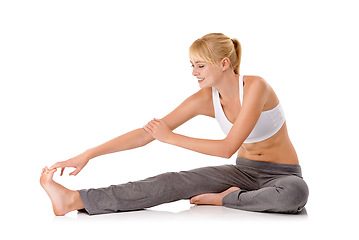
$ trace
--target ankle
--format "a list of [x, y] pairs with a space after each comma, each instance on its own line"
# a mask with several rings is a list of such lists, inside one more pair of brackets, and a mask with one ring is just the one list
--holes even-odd
[[84, 208], [80, 195], [78, 191], [71, 191], [71, 196], [69, 198], [69, 209], [71, 209], [71, 211], [82, 209]]

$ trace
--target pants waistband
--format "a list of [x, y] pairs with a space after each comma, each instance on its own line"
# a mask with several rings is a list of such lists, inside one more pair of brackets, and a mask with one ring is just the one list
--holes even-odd
[[300, 165], [285, 164], [269, 162], [261, 161], [257, 161], [243, 158], [237, 157], [236, 161], [236, 165], [238, 166], [242, 166], [246, 167], [255, 168], [261, 171], [265, 170], [266, 171], [281, 173], [285, 174], [292, 173], [297, 175], [302, 176], [301, 172], [301, 168]]

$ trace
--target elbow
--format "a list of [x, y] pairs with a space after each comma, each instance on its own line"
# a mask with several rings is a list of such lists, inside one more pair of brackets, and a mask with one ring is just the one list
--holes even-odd
[[231, 144], [229, 143], [224, 139], [222, 142], [223, 145], [221, 147], [222, 151], [221, 152], [221, 157], [228, 159], [232, 157], [236, 152], [239, 149], [237, 148]]
[[229, 159], [233, 156], [234, 152], [233, 152], [228, 149], [225, 148], [227, 147], [222, 147], [224, 148], [221, 148], [217, 155], [217, 156], [222, 158]]
[[225, 152], [222, 156], [223, 158], [230, 159], [233, 155], [235, 152], [232, 152], [229, 151]]

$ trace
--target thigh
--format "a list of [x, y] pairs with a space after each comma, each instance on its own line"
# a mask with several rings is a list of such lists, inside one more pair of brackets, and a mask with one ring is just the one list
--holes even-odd
[[199, 168], [187, 171], [182, 171], [174, 174], [178, 176], [174, 177], [180, 183], [184, 185], [189, 197], [203, 193], [218, 192], [222, 192], [230, 187], [235, 186], [240, 188], [249, 190], [256, 189], [257, 185], [251, 176], [250, 176], [236, 166], [232, 165], [223, 165], [219, 166], [215, 166]]
[[293, 192], [308, 192], [308, 188], [306, 182], [302, 179], [304, 178], [294, 175], [284, 175], [282, 176], [278, 176], [272, 180], [267, 182], [268, 183], [263, 184], [263, 187], [273, 187], [282, 189], [292, 193]]

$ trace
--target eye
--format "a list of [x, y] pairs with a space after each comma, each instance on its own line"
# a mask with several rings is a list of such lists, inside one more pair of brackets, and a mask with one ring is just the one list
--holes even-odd
[[200, 65], [197, 67], [201, 68], [204, 68], [204, 65]]

